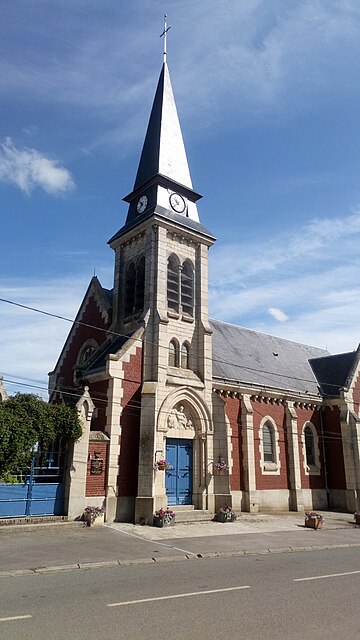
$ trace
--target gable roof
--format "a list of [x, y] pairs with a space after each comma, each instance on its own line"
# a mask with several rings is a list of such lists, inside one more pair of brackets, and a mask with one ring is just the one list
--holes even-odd
[[353, 374], [360, 357], [359, 347], [356, 351], [333, 355], [325, 357], [311, 359], [310, 364], [320, 384], [322, 395], [327, 396], [338, 397], [340, 393], [340, 388], [346, 388], [350, 385]]
[[319, 358], [330, 355], [327, 351], [255, 331], [216, 320], [209, 320], [213, 331], [213, 377], [219, 379], [238, 382], [244, 384], [282, 390], [288, 392], [294, 391], [298, 393], [319, 395], [319, 385], [309, 362], [309, 358]]

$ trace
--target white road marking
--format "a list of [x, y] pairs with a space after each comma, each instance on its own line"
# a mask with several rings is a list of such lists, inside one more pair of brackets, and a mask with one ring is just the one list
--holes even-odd
[[350, 572], [346, 572], [334, 574], [331, 574], [316, 576], [305, 578], [294, 579], [295, 582], [316, 580], [327, 578], [338, 577], [350, 575], [359, 574], [360, 572], [360, 571], [352, 571]]
[[247, 586], [240, 586], [229, 588], [216, 589], [214, 590], [201, 591], [171, 595], [142, 599], [113, 603], [107, 604], [108, 607], [114, 607], [127, 605], [132, 604], [136, 604], [148, 602], [158, 601], [188, 597], [193, 596], [210, 594], [217, 593], [234, 591], [237, 590], [248, 589], [251, 587], [246, 585]]
[[16, 616], [0, 618], [0, 622], [12, 621], [17, 620], [28, 619], [33, 617], [30, 615], [22, 615], [20, 616]]
[[196, 556], [197, 554], [191, 551], [186, 550], [167, 543], [163, 543], [158, 540], [154, 540], [143, 535], [140, 535], [121, 530], [111, 525], [104, 525], [107, 527], [131, 537], [134, 537], [143, 541], [148, 542], [154, 545], [158, 545], [167, 547], [176, 550], [180, 551], [185, 554], [189, 555]]

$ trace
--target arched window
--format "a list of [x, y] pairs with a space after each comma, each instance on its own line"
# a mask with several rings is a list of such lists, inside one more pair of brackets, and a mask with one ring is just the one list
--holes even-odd
[[125, 318], [131, 316], [134, 311], [135, 296], [136, 276], [136, 271], [134, 263], [131, 263], [128, 267], [126, 271], [125, 280], [125, 293], [124, 312]]
[[145, 278], [145, 258], [143, 255], [138, 261], [136, 265], [132, 261], [126, 269], [125, 278], [124, 312], [124, 317], [128, 319], [135, 314], [139, 314], [143, 310], [144, 306]]
[[274, 437], [274, 432], [273, 425], [267, 421], [263, 426], [262, 432], [263, 442], [263, 456], [264, 462], [272, 463], [276, 463], [276, 459]]
[[76, 362], [76, 365], [82, 365], [86, 363], [94, 352], [95, 352], [98, 347], [98, 346], [97, 342], [93, 339], [88, 339], [82, 346], [78, 354]]
[[313, 423], [307, 422], [304, 426], [302, 436], [303, 454], [305, 473], [312, 475], [320, 475], [321, 471], [319, 444], [317, 430]]
[[194, 272], [192, 263], [188, 259], [182, 264], [181, 275], [181, 304], [183, 313], [193, 316], [194, 298]]
[[314, 435], [312, 430], [309, 425], [304, 428], [305, 449], [306, 457], [306, 462], [309, 467], [315, 466], [315, 450]]
[[136, 272], [135, 300], [134, 313], [138, 313], [144, 310], [144, 302], [145, 280], [145, 258], [143, 255], [137, 263]]
[[262, 474], [280, 475], [280, 470], [281, 464], [280, 459], [279, 436], [278, 430], [275, 423], [271, 417], [264, 417], [260, 425], [259, 435], [260, 443], [260, 465]]
[[171, 340], [169, 344], [169, 348], [168, 365], [172, 367], [178, 367], [178, 345], [176, 341], [175, 340]]
[[171, 255], [168, 259], [167, 274], [167, 297], [168, 307], [174, 311], [179, 312], [179, 261], [175, 255]]
[[181, 368], [185, 369], [189, 369], [189, 347], [187, 343], [184, 343], [181, 348], [180, 357], [181, 364]]

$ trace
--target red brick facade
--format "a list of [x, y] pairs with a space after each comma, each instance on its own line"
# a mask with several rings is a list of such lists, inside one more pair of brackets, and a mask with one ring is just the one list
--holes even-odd
[[137, 347], [135, 355], [131, 355], [129, 362], [124, 362], [123, 396], [121, 400], [122, 411], [121, 420], [120, 452], [118, 484], [120, 496], [137, 496], [137, 490], [138, 465], [139, 451], [139, 440], [141, 393], [142, 367], [142, 349]]
[[[105, 497], [106, 489], [106, 474], [108, 458], [108, 442], [89, 442], [86, 482], [86, 496], [93, 497], [98, 496]], [[96, 474], [92, 473], [92, 467], [91, 463], [95, 459], [102, 461], [102, 474]]]

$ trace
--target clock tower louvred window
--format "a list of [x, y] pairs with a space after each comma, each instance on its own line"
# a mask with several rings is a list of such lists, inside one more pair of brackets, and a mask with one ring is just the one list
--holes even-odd
[[172, 255], [168, 258], [167, 283], [167, 295], [168, 307], [174, 311], [179, 312], [179, 266], [180, 268], [179, 262], [176, 256]]
[[181, 271], [181, 304], [183, 313], [185, 313], [191, 316], [193, 315], [193, 310], [194, 302], [193, 298], [194, 280], [194, 274], [193, 267], [190, 261], [187, 260], [183, 263]]

